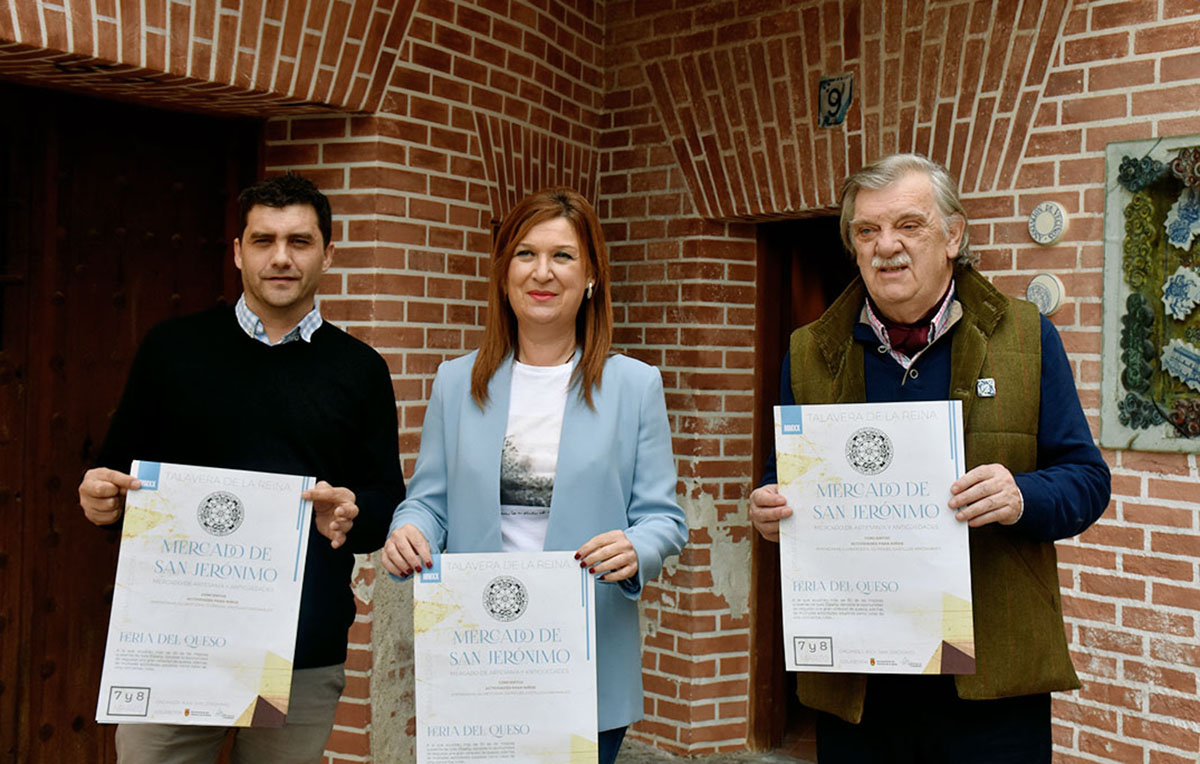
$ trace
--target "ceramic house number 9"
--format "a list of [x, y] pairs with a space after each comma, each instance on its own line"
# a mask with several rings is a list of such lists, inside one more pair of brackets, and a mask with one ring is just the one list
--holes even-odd
[[832, 127], [842, 124], [852, 101], [853, 93], [853, 74], [843, 74], [838, 76], [822, 77], [819, 83], [819, 101], [818, 122], [820, 127]]

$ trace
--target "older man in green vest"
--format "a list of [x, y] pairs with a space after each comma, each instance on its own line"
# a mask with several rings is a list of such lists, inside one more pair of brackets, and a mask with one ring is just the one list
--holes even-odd
[[[842, 186], [840, 230], [861, 274], [819, 319], [793, 332], [782, 375], [781, 404], [962, 400], [968, 471], [952, 485], [949, 507], [969, 527], [977, 672], [958, 677], [798, 673], [797, 688], [800, 701], [816, 710], [819, 764], [908, 763], [1030, 764], [1051, 761], [1050, 692], [1079, 688], [1064, 635], [1054, 541], [1080, 533], [1100, 516], [1109, 502], [1110, 473], [1092, 438], [1058, 333], [1033, 305], [1004, 296], [974, 269], [968, 241], [967, 218], [947, 171], [920, 155], [891, 155], [852, 174]], [[793, 512], [776, 488], [773, 465], [750, 499], [750, 519], [766, 539], [779, 540], [779, 521]]]

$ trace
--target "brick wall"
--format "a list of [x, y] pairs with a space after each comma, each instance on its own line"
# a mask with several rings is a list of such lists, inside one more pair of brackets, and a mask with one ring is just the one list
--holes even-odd
[[415, 0], [313, 0], [309, 2], [201, 0], [194, 2], [99, 0], [65, 3], [40, 0], [6, 0], [0, 7], [0, 76], [43, 86], [86, 90], [90, 93], [172, 107], [236, 113], [301, 113], [329, 107], [351, 111], [373, 111], [378, 108]]
[[[995, 283], [1010, 292], [1019, 291], [1034, 270], [1052, 270], [1063, 280], [1074, 303], [1054, 317], [1071, 357], [1084, 404], [1094, 420], [1099, 408], [1101, 284], [1105, 183], [1104, 146], [1110, 141], [1200, 133], [1194, 106], [1200, 83], [1200, 6], [1168, 1], [1078, 4], [1069, 11], [1013, 186], [1015, 212], [987, 221], [988, 267], [1004, 273]], [[1080, 692], [1055, 699], [1055, 737], [1064, 762], [1126, 761], [1180, 764], [1200, 759], [1200, 702], [1196, 697], [1200, 662], [1200, 569], [1200, 516], [1197, 511], [1197, 456], [1112, 450], [1105, 455], [1113, 469], [1114, 501], [1104, 518], [1075, 541], [1060, 544], [1061, 578], [1075, 660], [1085, 684]], [[1030, 245], [1017, 229], [1040, 199], [1055, 199], [1071, 211], [1070, 242], [1046, 251]]]
[[[172, 106], [266, 116], [266, 169], [300, 169], [330, 191], [337, 215], [335, 267], [321, 285], [325, 314], [379, 349], [393, 370], [406, 472], [410, 474], [436, 363], [471, 349], [479, 337], [491, 226], [526, 191], [551, 183], [568, 183], [596, 196], [614, 262], [618, 346], [663, 370], [691, 546], [644, 595], [646, 718], [631, 734], [681, 754], [742, 748], [748, 736], [751, 632], [755, 608], [775, 602], [776, 592], [751, 592], [746, 500], [752, 480], [758, 221], [830, 211], [840, 178], [880, 152], [925, 151], [960, 176], [983, 268], [1006, 293], [1020, 294], [1032, 273], [1048, 269], [1064, 280], [1071, 301], [1056, 315], [1093, 428], [1098, 429], [1104, 149], [1113, 140], [1200, 132], [1200, 6], [1188, 0], [993, 2], [978, 0], [784, 2], [778, 0], [403, 0], [179, 4], [106, 0], [76, 4], [10, 0], [0, 5], [0, 76]], [[1200, 528], [1194, 496], [1196, 457], [1110, 450], [1115, 500], [1097, 527], [1059, 547], [1069, 634], [1085, 688], [1055, 700], [1057, 757], [1062, 762], [1192, 763], [1200, 750], [1197, 666], [1200, 662]], [[327, 756], [330, 762], [406, 761], [414, 728], [406, 588], [377, 581], [377, 565], [363, 557], [353, 578], [361, 609], [352, 637], [348, 687]], [[858, 95], [843, 128], [818, 129], [813, 110], [818, 78], [852, 71]], [[1071, 216], [1067, 240], [1050, 249], [1033, 246], [1025, 232], [1025, 215], [1043, 198], [1061, 202]]]
[[750, 637], [749, 542], [743, 503], [749, 494], [754, 401], [756, 239], [752, 224], [709, 222], [698, 216], [695, 197], [652, 100], [638, 46], [625, 41], [622, 30], [650, 33], [662, 19], [675, 13], [637, 14], [632, 3], [610, 3], [606, 36], [606, 110], [599, 209], [614, 266], [617, 343], [628, 353], [662, 368], [680, 479], [679, 494], [691, 527], [690, 543], [676, 563], [666, 565], [662, 585], [648, 588], [643, 598], [645, 718], [630, 734], [679, 753], [742, 748], [746, 735]]

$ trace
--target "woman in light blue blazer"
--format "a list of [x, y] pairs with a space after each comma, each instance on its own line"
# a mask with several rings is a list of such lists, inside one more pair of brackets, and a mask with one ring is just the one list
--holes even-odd
[[643, 716], [638, 599], [645, 584], [659, 575], [665, 558], [679, 553], [688, 537], [684, 514], [676, 502], [676, 475], [661, 378], [656, 368], [611, 351], [612, 321], [608, 256], [597, 215], [585, 199], [573, 190], [556, 187], [526, 197], [506, 217], [494, 242], [485, 335], [480, 350], [440, 365], [425, 416], [419, 456], [405, 501], [397, 507], [382, 559], [389, 572], [403, 577], [432, 564], [432, 551], [471, 552], [575, 550], [577, 558], [597, 576], [596, 610], [599, 762], [614, 762], [627, 726]]

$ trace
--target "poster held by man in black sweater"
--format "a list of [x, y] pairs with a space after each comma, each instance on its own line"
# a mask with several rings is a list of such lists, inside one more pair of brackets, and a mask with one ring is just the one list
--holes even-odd
[[[291, 174], [262, 181], [238, 196], [243, 233], [233, 244], [244, 290], [238, 304], [164, 322], [150, 330], [135, 357], [125, 389], [94, 469], [88, 471], [79, 487], [80, 503], [90, 522], [109, 526], [121, 520], [126, 492], [140, 485], [128, 472], [132, 459], [315, 476], [319, 482], [303, 496], [313, 502], [314, 533], [310, 533], [300, 610], [289, 713], [283, 728], [240, 728], [234, 743], [233, 762], [319, 762], [344, 683], [347, 632], [357, 612], [350, 583], [355, 553], [371, 553], [383, 544], [394, 508], [405, 496], [399, 460], [395, 400], [386, 362], [370, 347], [323, 320], [314, 301], [319, 279], [333, 259], [329, 200], [308, 180]], [[227, 731], [223, 728], [124, 723], [116, 728], [117, 752], [121, 764], [215, 761]]]

